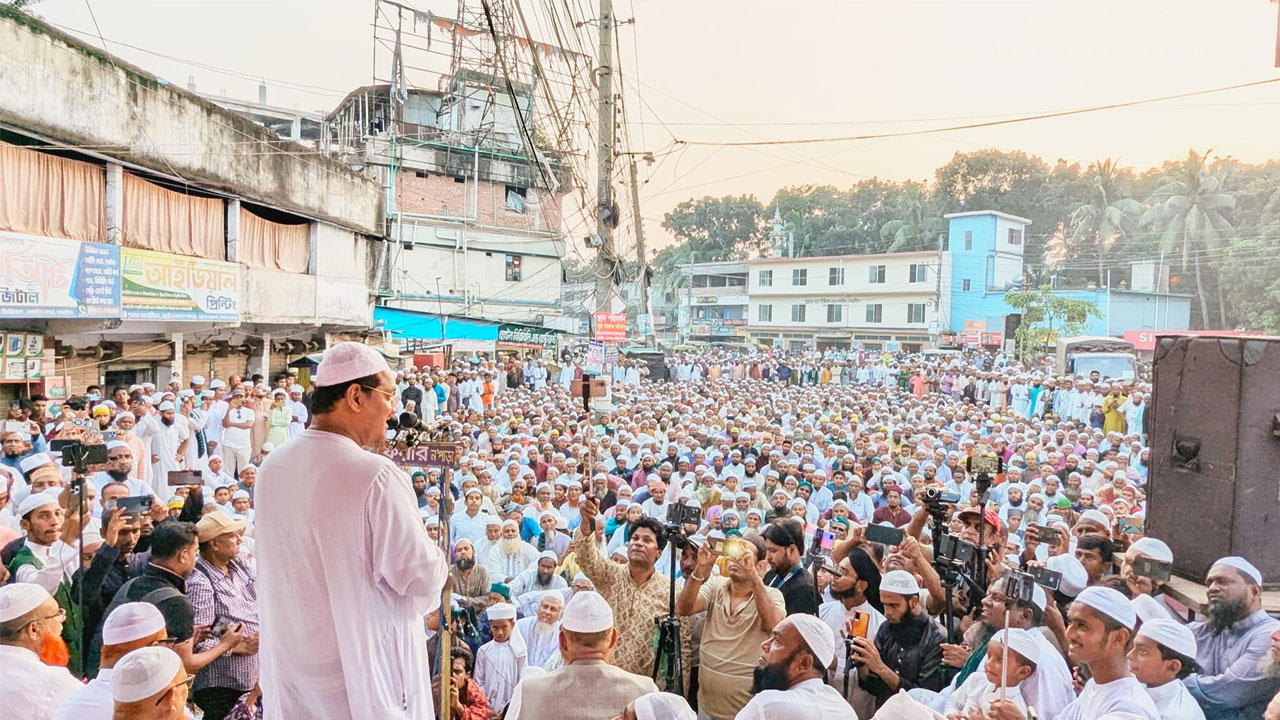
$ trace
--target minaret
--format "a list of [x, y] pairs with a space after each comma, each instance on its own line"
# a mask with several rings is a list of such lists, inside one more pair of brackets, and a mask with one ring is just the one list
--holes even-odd
[[780, 215], [780, 210], [775, 207], [775, 215], [772, 221], [772, 226], [768, 235], [770, 256], [776, 258], [783, 257], [788, 235]]

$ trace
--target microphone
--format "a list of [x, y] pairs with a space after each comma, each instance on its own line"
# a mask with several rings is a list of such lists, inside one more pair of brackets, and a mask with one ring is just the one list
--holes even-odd
[[398, 418], [398, 427], [402, 429], [423, 432], [431, 430], [414, 412], [406, 411], [400, 414]]

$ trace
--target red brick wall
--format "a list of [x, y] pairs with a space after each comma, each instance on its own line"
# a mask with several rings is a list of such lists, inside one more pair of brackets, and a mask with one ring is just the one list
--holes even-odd
[[[418, 177], [412, 170], [400, 172], [397, 176], [397, 209], [407, 212], [460, 217], [470, 213], [472, 182], [460, 183], [449, 176], [430, 174], [426, 177]], [[562, 215], [559, 199], [553, 199], [544, 191], [529, 189], [530, 195], [536, 193], [543, 198], [539, 206], [528, 205], [523, 213], [506, 208], [506, 185], [482, 180], [478, 192], [479, 224], [523, 230], [560, 231]]]

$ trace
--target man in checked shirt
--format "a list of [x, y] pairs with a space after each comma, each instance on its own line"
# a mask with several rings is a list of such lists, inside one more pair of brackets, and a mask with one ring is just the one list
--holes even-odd
[[193, 687], [192, 700], [203, 710], [205, 720], [223, 720], [241, 696], [253, 688], [259, 680], [258, 623], [255, 569], [238, 556], [245, 525], [244, 517], [233, 518], [219, 510], [205, 515], [197, 525], [199, 553], [195, 568], [187, 580], [186, 592], [193, 608], [196, 628], [209, 628], [209, 635], [195, 646], [196, 653], [215, 645], [224, 628], [238, 623], [243, 627], [243, 638], [237, 646], [199, 671]]

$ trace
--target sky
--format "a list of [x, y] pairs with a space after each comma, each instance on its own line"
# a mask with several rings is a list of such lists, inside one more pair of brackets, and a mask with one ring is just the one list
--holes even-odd
[[[1122, 109], [982, 129], [796, 146], [722, 147], [677, 144], [829, 137], [909, 131], [1157, 97], [1276, 78], [1277, 6], [1265, 0], [1078, 0], [1070, 4], [1030, 0], [615, 0], [618, 19], [636, 19], [619, 31], [631, 148], [655, 152], [659, 162], [642, 168], [641, 212], [651, 250], [672, 241], [660, 225], [663, 214], [682, 201], [706, 195], [753, 194], [766, 204], [779, 188], [812, 183], [847, 187], [864, 178], [927, 180], [956, 153], [991, 147], [1082, 163], [1110, 156], [1139, 170], [1184, 157], [1190, 148], [1256, 163], [1280, 155], [1280, 83]], [[375, 45], [370, 0], [42, 0], [33, 10], [46, 20], [100, 44], [89, 7], [111, 52], [178, 85], [193, 77], [199, 91], [256, 101], [259, 79], [268, 85], [268, 103], [328, 111], [351, 89], [372, 82]], [[533, 15], [544, 2], [558, 2], [580, 19], [595, 11], [591, 0], [521, 0]], [[408, 0], [407, 4], [451, 18], [457, 14], [457, 1]], [[634, 252], [628, 232], [618, 249]]]

